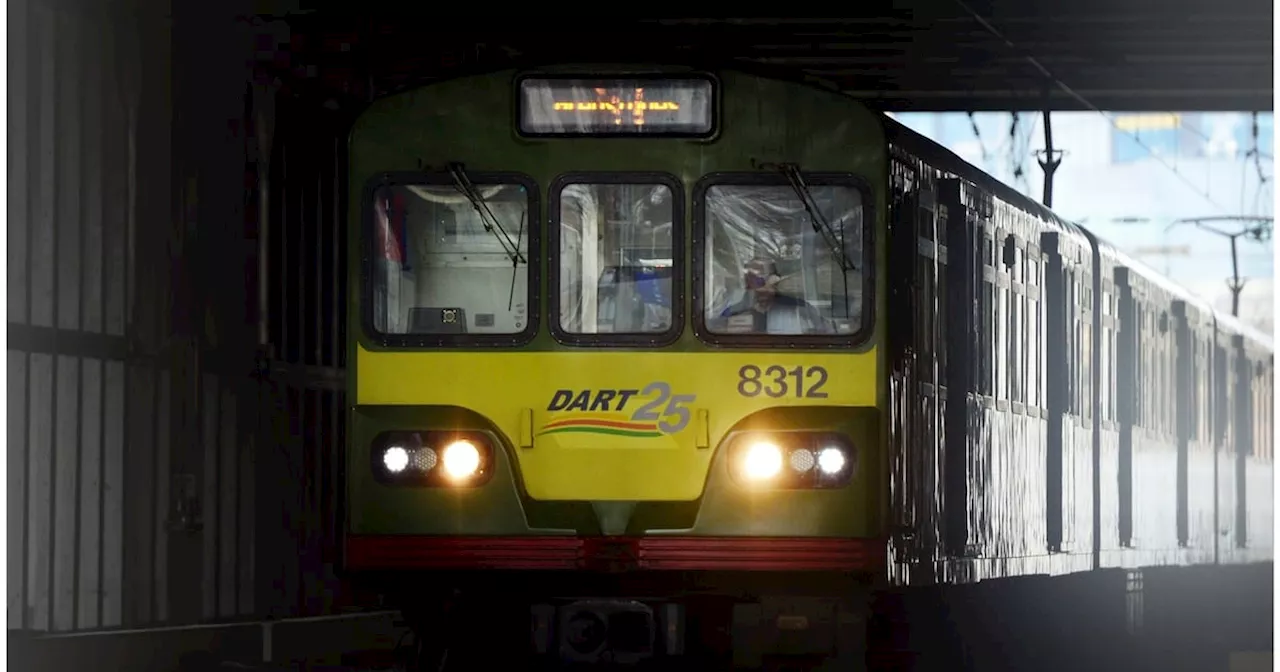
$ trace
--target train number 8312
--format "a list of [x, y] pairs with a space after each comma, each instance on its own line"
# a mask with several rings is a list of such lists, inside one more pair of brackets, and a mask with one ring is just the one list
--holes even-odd
[[787, 369], [779, 365], [773, 365], [763, 369], [759, 366], [750, 364], [741, 367], [738, 372], [739, 378], [737, 389], [740, 395], [746, 397], [756, 397], [762, 393], [771, 398], [781, 398], [789, 395], [801, 398], [827, 398], [828, 394], [822, 390], [828, 379], [827, 369], [820, 366], [797, 366]]

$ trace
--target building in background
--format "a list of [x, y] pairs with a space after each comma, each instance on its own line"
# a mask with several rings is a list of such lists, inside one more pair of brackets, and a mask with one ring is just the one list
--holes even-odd
[[[1272, 215], [1274, 154], [1273, 115], [1257, 114], [1257, 136], [1254, 140], [1254, 115], [1246, 113], [1121, 113], [1063, 112], [1052, 115], [1055, 148], [1065, 152], [1054, 182], [1054, 211], [1081, 223], [1225, 310], [1231, 303], [1227, 280], [1232, 273], [1228, 240], [1188, 225], [1170, 225], [1179, 218], [1227, 215]], [[1043, 148], [1042, 114], [1028, 113], [898, 113], [895, 119], [926, 135], [1025, 194], [1040, 201], [1044, 177], [1034, 153]], [[1249, 279], [1241, 295], [1240, 317], [1269, 333], [1274, 332], [1273, 295], [1274, 243], [1240, 239], [1239, 250], [1241, 275]]]

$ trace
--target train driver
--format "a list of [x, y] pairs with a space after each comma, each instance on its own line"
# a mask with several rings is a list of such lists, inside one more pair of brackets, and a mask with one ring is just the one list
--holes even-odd
[[732, 333], [755, 333], [777, 335], [801, 335], [834, 333], [829, 324], [816, 308], [803, 299], [790, 296], [779, 292], [778, 286], [785, 278], [779, 275], [775, 263], [770, 259], [758, 258], [748, 261], [744, 266], [744, 294], [741, 300], [728, 306], [721, 312], [720, 317], [728, 322], [728, 331]]

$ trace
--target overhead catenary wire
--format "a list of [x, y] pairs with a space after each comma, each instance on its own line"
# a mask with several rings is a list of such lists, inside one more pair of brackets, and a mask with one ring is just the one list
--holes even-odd
[[[1261, 161], [1264, 155], [1259, 144], [1259, 125], [1258, 121], [1259, 113], [1255, 111], [1251, 114], [1251, 148], [1245, 155], [1246, 162], [1252, 156], [1258, 179], [1258, 185], [1255, 194], [1254, 212], [1260, 215], [1263, 202], [1262, 195], [1270, 190], [1269, 177], [1264, 172]], [[1267, 160], [1271, 160], [1269, 155]]]
[[[1077, 102], [1106, 119], [1115, 130], [1126, 133], [1128, 132], [1120, 128], [1113, 117], [1099, 108], [1056, 76], [1027, 51], [1019, 47], [963, 0], [954, 0], [957, 4], [985, 29], [1015, 52], [1020, 52], [1024, 59], [1048, 80]], [[1129, 133], [1133, 140], [1147, 152], [1155, 160], [1169, 170], [1180, 180], [1209, 203], [1224, 213], [1228, 210], [1215, 200], [1207, 190], [1203, 190], [1184, 175], [1176, 166], [1169, 163], [1156, 153], [1135, 134]]]

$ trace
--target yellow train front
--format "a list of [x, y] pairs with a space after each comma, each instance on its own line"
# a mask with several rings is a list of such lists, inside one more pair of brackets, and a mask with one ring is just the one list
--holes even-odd
[[630, 660], [678, 654], [706, 641], [690, 623], [728, 628], [740, 664], [772, 652], [827, 657], [838, 639], [861, 639], [864, 587], [885, 576], [885, 379], [881, 354], [886, 145], [881, 119], [861, 105], [818, 88], [739, 74], [597, 68], [589, 71], [504, 72], [437, 83], [376, 102], [355, 124], [350, 143], [352, 311], [345, 569], [375, 580], [425, 623], [442, 590], [484, 594], [534, 618], [534, 650], [567, 660]]

